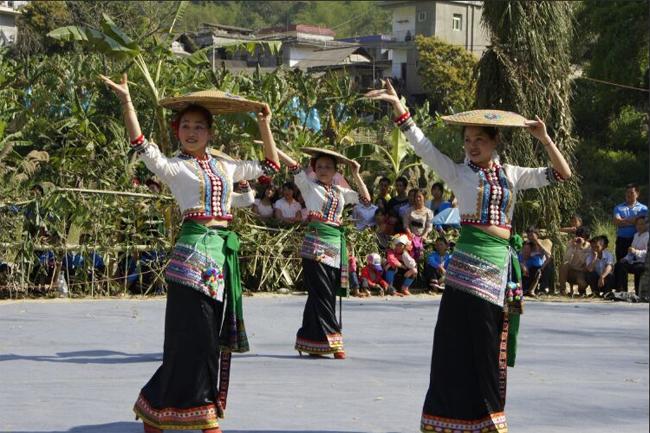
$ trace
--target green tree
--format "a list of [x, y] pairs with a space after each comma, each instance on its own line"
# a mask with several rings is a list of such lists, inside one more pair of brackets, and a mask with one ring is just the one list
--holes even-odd
[[476, 85], [474, 74], [477, 63], [477, 59], [469, 52], [461, 47], [449, 44], [434, 36], [428, 37], [417, 35], [416, 42], [419, 58], [419, 65], [418, 72], [423, 81], [423, 85], [435, 107], [444, 112], [458, 112], [467, 110], [474, 104]]
[[[567, 2], [526, 2], [514, 1], [484, 2], [482, 21], [491, 36], [491, 45], [480, 60], [478, 68], [477, 107], [502, 109], [520, 113], [529, 118], [537, 115], [545, 121], [550, 134], [569, 162], [573, 166], [576, 140], [571, 137], [572, 119], [569, 102], [571, 93], [570, 82], [570, 45], [572, 30], [573, 7]], [[525, 193], [518, 205], [515, 215], [515, 226], [518, 231], [529, 224], [542, 225], [554, 232], [559, 227], [563, 218], [576, 210], [581, 195], [576, 175], [571, 180], [558, 187], [533, 190]], [[549, 165], [545, 150], [538, 142], [534, 142], [525, 130], [504, 130], [502, 158], [507, 162], [523, 166], [539, 167]]]

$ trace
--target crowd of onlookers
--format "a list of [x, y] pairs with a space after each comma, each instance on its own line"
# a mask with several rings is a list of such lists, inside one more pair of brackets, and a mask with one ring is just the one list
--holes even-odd
[[[349, 266], [352, 293], [358, 296], [369, 296], [372, 290], [379, 294], [408, 295], [410, 286], [416, 281], [430, 292], [441, 292], [444, 288], [446, 268], [453, 253], [453, 242], [459, 222], [450, 212], [456, 207], [454, 196], [446, 192], [443, 183], [434, 183], [428, 192], [418, 188], [410, 188], [406, 177], [399, 177], [392, 186], [388, 178], [380, 178], [371, 204], [356, 204], [350, 212], [356, 230], [373, 230], [377, 241], [377, 251], [364, 257], [361, 264], [357, 265], [357, 258], [351, 255]], [[626, 189], [625, 201], [615, 207], [613, 221], [618, 230], [614, 255], [609, 249], [609, 239], [605, 234], [593, 233], [584, 225], [580, 216], [574, 214], [568, 226], [559, 230], [568, 238], [559, 272], [559, 282], [555, 284], [555, 266], [553, 258], [553, 243], [542, 235], [536, 227], [530, 227], [523, 233], [525, 241], [519, 255], [522, 272], [522, 287], [525, 295], [534, 296], [545, 293], [572, 296], [605, 296], [612, 292], [628, 292], [628, 274], [634, 275], [634, 290], [638, 295], [640, 277], [643, 272], [648, 242], [647, 207], [638, 202], [639, 186], [631, 183]], [[261, 219], [273, 219], [288, 224], [306, 222], [308, 218], [300, 193], [293, 183], [287, 181], [279, 192], [272, 184], [265, 185], [252, 208]], [[435, 218], [444, 212], [452, 218]]]
[[[400, 177], [391, 185], [389, 178], [381, 178], [377, 184], [373, 202], [353, 205], [350, 216], [356, 229], [373, 231], [377, 249], [358, 261], [354, 254], [354, 247], [350, 248], [349, 273], [353, 296], [367, 296], [372, 293], [402, 296], [410, 294], [410, 287], [415, 283], [429, 292], [444, 291], [446, 269], [451, 257], [460, 222], [454, 196], [445, 191], [443, 183], [434, 183], [428, 191], [410, 187], [405, 177]], [[639, 185], [631, 184], [626, 187], [625, 201], [614, 208], [613, 222], [617, 229], [614, 252], [610, 251], [610, 239], [602, 233], [592, 233], [577, 214], [559, 231], [568, 237], [558, 272], [559, 281], [554, 285], [555, 267], [553, 256], [553, 243], [534, 227], [529, 227], [523, 235], [525, 241], [519, 255], [522, 272], [522, 286], [524, 294], [534, 296], [545, 293], [573, 296], [595, 296], [606, 297], [611, 293], [628, 291], [628, 275], [633, 274], [634, 290], [638, 296], [640, 278], [644, 270], [648, 244], [647, 206], [638, 202]], [[298, 224], [308, 221], [308, 214], [299, 190], [293, 182], [285, 182], [280, 189], [270, 182], [261, 185], [251, 209], [261, 220], [283, 224]], [[137, 258], [125, 255], [119, 260], [118, 271], [112, 277], [121, 281], [130, 289], [155, 286], [154, 291], [160, 291], [162, 282], [156, 271], [165, 259], [162, 253], [148, 252]], [[105, 268], [102, 257], [95, 253], [89, 258], [70, 251], [63, 259], [62, 264], [66, 277], [91, 270], [94, 278], [104, 276]], [[52, 281], [55, 269], [55, 256], [50, 250], [39, 253], [40, 276], [34, 279], [45, 284]], [[335, 182], [349, 188], [342, 176], [337, 175]], [[251, 194], [241, 205], [246, 206], [253, 201]]]

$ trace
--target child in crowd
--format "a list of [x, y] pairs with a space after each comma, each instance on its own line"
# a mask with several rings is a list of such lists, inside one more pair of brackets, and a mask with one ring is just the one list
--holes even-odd
[[583, 222], [581, 216], [577, 215], [579, 214], [574, 214], [571, 219], [569, 223], [569, 226], [560, 228], [559, 231], [563, 233], [571, 234], [575, 234], [577, 229], [583, 226]]
[[360, 285], [357, 264], [357, 260], [355, 256], [352, 251], [352, 243], [349, 244], [350, 252], [348, 259], [349, 282], [352, 296], [361, 297], [365, 297], [370, 295], [366, 294], [364, 291], [360, 291]]
[[446, 269], [451, 258], [451, 254], [448, 250], [449, 246], [447, 240], [441, 236], [436, 239], [434, 246], [435, 250], [427, 256], [424, 273], [425, 279], [428, 283], [429, 287], [435, 292], [439, 292], [444, 290], [444, 282], [446, 273]]
[[383, 296], [388, 287], [388, 283], [382, 278], [383, 269], [381, 256], [375, 252], [367, 256], [366, 263], [360, 274], [362, 291], [368, 296], [370, 295], [370, 289], [377, 290], [380, 297]]
[[587, 256], [586, 265], [587, 263], [587, 280], [592, 292], [600, 296], [607, 292], [612, 291], [615, 286], [615, 280], [613, 272], [613, 268], [615, 263], [614, 256], [607, 250], [608, 244], [608, 238], [602, 235], [594, 237], [590, 241], [592, 253]]
[[[387, 250], [386, 275], [386, 279], [389, 285], [388, 289], [389, 295], [407, 296], [410, 295], [409, 288], [413, 282], [417, 275], [417, 262], [413, 258], [409, 252], [410, 242], [407, 235], [401, 234], [394, 237], [392, 243], [393, 247]], [[398, 272], [403, 273], [403, 281], [400, 290], [397, 292], [394, 287], [394, 283], [395, 277]]]

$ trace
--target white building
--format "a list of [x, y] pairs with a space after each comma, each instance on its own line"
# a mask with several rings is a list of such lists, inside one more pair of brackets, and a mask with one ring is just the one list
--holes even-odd
[[18, 9], [25, 4], [29, 2], [26, 1], [0, 1], [0, 46], [7, 45], [15, 43], [17, 36], [17, 17], [20, 13]]
[[439, 1], [384, 1], [380, 5], [385, 8], [392, 10], [392, 40], [391, 44], [392, 76], [400, 81], [408, 94], [413, 95], [423, 94], [423, 90], [420, 78], [417, 72], [418, 64], [418, 55], [414, 40], [416, 35], [435, 36], [448, 43], [463, 47], [480, 58], [489, 43], [489, 38], [487, 33], [480, 23], [483, 1], [453, 0]]

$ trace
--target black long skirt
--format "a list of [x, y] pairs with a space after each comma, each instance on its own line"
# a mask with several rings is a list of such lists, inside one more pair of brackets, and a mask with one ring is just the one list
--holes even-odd
[[[191, 288], [175, 283], [169, 283], [166, 307], [163, 363], [142, 390], [135, 404], [134, 410], [137, 416], [147, 423], [161, 429], [179, 430], [216, 428], [222, 411], [219, 401], [219, 375], [221, 359], [219, 349], [218, 340], [223, 318], [223, 304], [212, 299]], [[224, 369], [230, 365], [223, 365]]]
[[336, 316], [336, 294], [340, 284], [340, 270], [310, 259], [302, 258], [303, 270], [303, 283], [308, 291], [308, 297], [304, 309], [302, 326], [297, 333], [295, 349], [300, 352], [317, 355], [326, 355], [344, 351], [340, 324]]
[[507, 319], [501, 307], [448, 285], [442, 297], [434, 337], [430, 382], [424, 405], [420, 431], [427, 432], [459, 431], [504, 433], [508, 431], [504, 409], [505, 404], [507, 349]]

